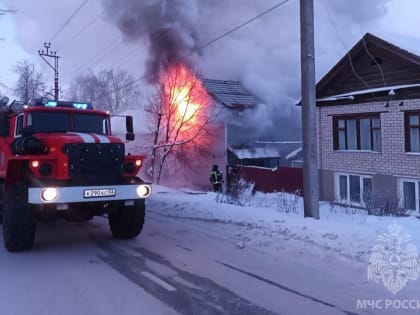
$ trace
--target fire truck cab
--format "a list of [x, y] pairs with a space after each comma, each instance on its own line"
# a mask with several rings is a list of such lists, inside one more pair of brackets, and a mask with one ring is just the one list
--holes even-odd
[[[8, 251], [23, 251], [33, 247], [38, 220], [47, 220], [64, 219], [72, 221], [90, 220], [94, 216], [107, 214], [112, 235], [116, 238], [134, 238], [142, 231], [145, 214], [145, 199], [151, 194], [151, 186], [140, 179], [137, 175], [143, 163], [144, 156], [126, 154], [124, 141], [112, 135], [110, 114], [96, 110], [88, 103], [40, 100], [31, 105], [18, 102], [8, 103], [8, 99], [1, 99], [0, 104], [0, 220], [3, 224], [4, 245]], [[132, 117], [126, 116], [126, 141], [134, 140]]]

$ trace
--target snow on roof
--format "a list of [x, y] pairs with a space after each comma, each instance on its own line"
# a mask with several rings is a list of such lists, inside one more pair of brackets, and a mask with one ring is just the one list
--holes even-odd
[[256, 141], [257, 144], [266, 144], [281, 145], [298, 144], [302, 144], [302, 141]]
[[355, 95], [359, 95], [386, 91], [394, 91], [395, 94], [395, 90], [403, 89], [415, 87], [420, 87], [420, 84], [407, 84], [405, 85], [401, 85], [387, 86], [368, 89], [360, 90], [342, 94], [334, 95], [317, 99], [317, 101], [335, 101], [341, 99], [353, 99]]
[[263, 147], [251, 148], [231, 148], [230, 146], [229, 150], [234, 153], [237, 158], [241, 160], [246, 159], [270, 158], [278, 158], [281, 156], [276, 148]]
[[286, 156], [286, 160], [290, 160], [295, 158], [299, 156], [298, 155], [302, 152], [303, 148], [301, 147], [293, 151]]
[[393, 33], [381, 31], [374, 31], [369, 33], [395, 46], [399, 47], [399, 48], [415, 55], [420, 56], [420, 38]]
[[229, 81], [209, 79], [203, 79], [203, 84], [207, 90], [210, 95], [215, 98], [215, 100], [230, 108], [239, 108], [254, 107], [261, 102], [253, 95], [249, 91], [243, 87], [241, 83], [236, 81]]

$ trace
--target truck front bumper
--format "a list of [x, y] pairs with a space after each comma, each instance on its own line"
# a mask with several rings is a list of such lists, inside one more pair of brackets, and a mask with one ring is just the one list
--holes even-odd
[[62, 204], [88, 202], [99, 202], [142, 199], [147, 198], [151, 193], [151, 186], [146, 184], [140, 184], [138, 185], [126, 185], [104, 186], [82, 186], [60, 187], [32, 187], [28, 188], [28, 204]]

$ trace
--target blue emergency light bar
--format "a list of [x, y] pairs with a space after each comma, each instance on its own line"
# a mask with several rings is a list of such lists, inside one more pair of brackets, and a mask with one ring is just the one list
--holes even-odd
[[85, 103], [73, 103], [73, 107], [77, 109], [81, 109], [85, 110], [89, 108], [89, 104]]
[[42, 104], [46, 107], [68, 107], [66, 108], [72, 107], [76, 109], [86, 110], [91, 109], [93, 109], [93, 106], [89, 103], [83, 103], [67, 101], [52, 101], [50, 100]]
[[58, 103], [55, 101], [49, 101], [43, 106], [50, 107], [57, 107]]

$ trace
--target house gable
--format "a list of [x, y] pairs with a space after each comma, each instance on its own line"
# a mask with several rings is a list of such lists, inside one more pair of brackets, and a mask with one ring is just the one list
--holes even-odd
[[[420, 97], [420, 57], [393, 44], [371, 34], [367, 33], [316, 85], [317, 101], [317, 106], [324, 106], [351, 103], [351, 104], [373, 100], [401, 99], [414, 98]], [[389, 95], [392, 87], [397, 87], [398, 91]], [[333, 99], [337, 96], [337, 100]]]

